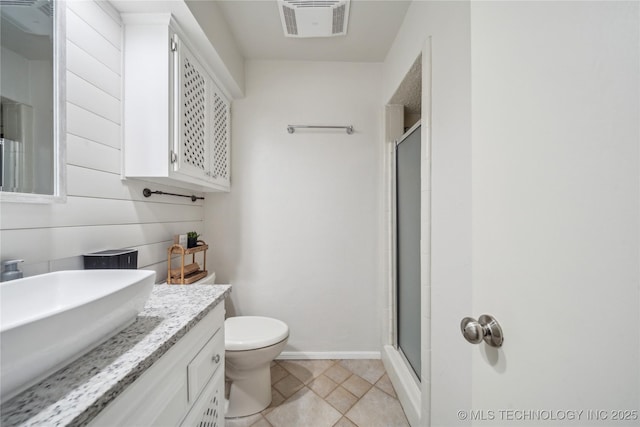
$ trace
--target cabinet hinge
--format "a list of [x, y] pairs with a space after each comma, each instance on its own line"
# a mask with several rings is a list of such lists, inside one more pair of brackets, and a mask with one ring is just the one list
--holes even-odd
[[171, 151], [170, 152], [170, 160], [172, 164], [177, 162], [177, 155], [173, 150]]
[[170, 42], [170, 51], [175, 52], [177, 51], [177, 44], [173, 38]]

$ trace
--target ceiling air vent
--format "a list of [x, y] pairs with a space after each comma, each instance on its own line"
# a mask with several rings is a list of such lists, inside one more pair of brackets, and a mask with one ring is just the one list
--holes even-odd
[[347, 30], [350, 0], [278, 0], [278, 7], [285, 35], [289, 37], [327, 37], [345, 35]]

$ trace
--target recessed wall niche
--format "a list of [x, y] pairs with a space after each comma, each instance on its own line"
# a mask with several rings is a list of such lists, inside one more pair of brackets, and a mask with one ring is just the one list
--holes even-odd
[[394, 94], [391, 98], [388, 104], [397, 105], [402, 105], [404, 112], [404, 131], [408, 130], [412, 126], [420, 120], [422, 111], [421, 107], [422, 91], [422, 53], [416, 59], [402, 81]]

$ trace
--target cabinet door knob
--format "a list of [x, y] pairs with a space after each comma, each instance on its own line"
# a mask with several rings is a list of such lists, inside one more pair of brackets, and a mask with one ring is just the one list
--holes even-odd
[[221, 358], [219, 354], [216, 354], [216, 355], [212, 357], [212, 361], [217, 364], [218, 363], [219, 363]]

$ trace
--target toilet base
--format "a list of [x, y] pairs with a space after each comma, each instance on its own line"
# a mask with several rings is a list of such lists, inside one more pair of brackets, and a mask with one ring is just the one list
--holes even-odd
[[270, 359], [268, 362], [260, 365], [250, 370], [236, 371], [227, 364], [227, 375], [231, 381], [229, 393], [229, 404], [224, 418], [234, 418], [252, 415], [260, 412], [265, 409], [270, 405], [272, 400], [271, 388]]

